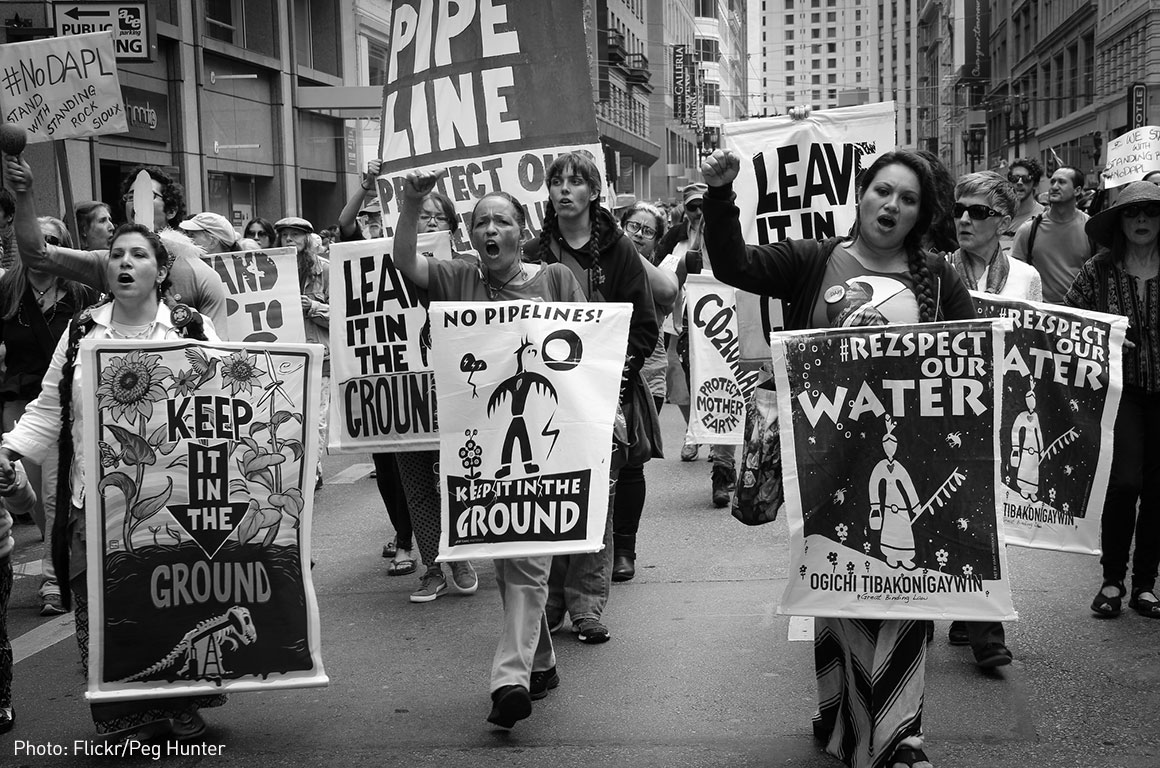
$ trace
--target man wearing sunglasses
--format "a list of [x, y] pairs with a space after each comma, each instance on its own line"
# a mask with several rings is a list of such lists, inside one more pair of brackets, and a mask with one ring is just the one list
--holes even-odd
[[1044, 302], [1061, 303], [1081, 267], [1094, 253], [1094, 248], [1085, 231], [1088, 215], [1077, 208], [1077, 200], [1084, 187], [1084, 173], [1075, 167], [1061, 166], [1052, 175], [1049, 182], [1048, 209], [1046, 213], [1035, 216], [1021, 225], [1012, 242], [1011, 257], [1031, 264], [1041, 274]]
[[1009, 224], [1004, 227], [1002, 234], [1004, 248], [1009, 248], [1014, 235], [1022, 224], [1037, 215], [1045, 212], [1046, 208], [1036, 200], [1036, 191], [1042, 176], [1042, 168], [1036, 160], [1029, 158], [1016, 160], [1008, 167], [1007, 179], [1013, 186], [1018, 200], [1016, 208]]

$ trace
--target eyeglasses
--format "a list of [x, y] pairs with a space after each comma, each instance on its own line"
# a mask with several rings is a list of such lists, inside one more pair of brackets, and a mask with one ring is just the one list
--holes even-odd
[[449, 218], [443, 215], [438, 215], [420, 214], [419, 221], [425, 224], [434, 221], [441, 224], [445, 224], [449, 222]]
[[1160, 217], [1160, 203], [1147, 203], [1143, 204], [1136, 204], [1127, 206], [1121, 209], [1121, 217], [1129, 219], [1136, 218], [1142, 214], [1147, 217], [1153, 218]]
[[692, 202], [685, 205], [686, 211], [690, 211], [694, 212], [700, 210], [702, 206], [700, 202]]
[[[133, 201], [133, 194], [131, 191], [122, 196], [122, 201], [126, 204]], [[163, 200], [163, 195], [153, 190], [153, 198], [157, 200]]]
[[61, 240], [57, 236], [51, 235], [44, 235], [44, 239], [45, 243], [55, 246], [61, 246], [62, 244]]
[[952, 211], [955, 219], [959, 219], [965, 211], [971, 219], [977, 221], [983, 221], [991, 217], [1000, 217], [1004, 214], [988, 206], [981, 204], [975, 204], [967, 206], [956, 202], [953, 206]]
[[256, 230], [247, 232], [245, 236], [250, 239], [267, 238], [269, 237], [265, 231], [261, 230]]
[[1015, 184], [1025, 184], [1031, 182], [1031, 177], [1028, 175], [1012, 174], [1008, 174], [1007, 178], [1010, 183]]
[[646, 238], [653, 238], [656, 234], [656, 229], [637, 221], [629, 221], [624, 224], [625, 231], [631, 234], [639, 232]]

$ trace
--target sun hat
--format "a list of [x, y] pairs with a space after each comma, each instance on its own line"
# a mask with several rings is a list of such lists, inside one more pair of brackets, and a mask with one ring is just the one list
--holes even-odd
[[358, 211], [358, 215], [381, 215], [382, 209], [379, 198], [377, 196], [368, 202]]
[[298, 229], [310, 234], [314, 233], [314, 226], [307, 220], [300, 217], [286, 217], [277, 221], [274, 226], [276, 231], [283, 229]]
[[1141, 204], [1160, 204], [1160, 187], [1150, 182], [1139, 181], [1127, 184], [1121, 190], [1115, 205], [1092, 216], [1085, 225], [1085, 230], [1088, 236], [1099, 244], [1111, 247], [1114, 233], [1120, 226], [1120, 215], [1126, 207]]
[[708, 186], [703, 183], [693, 183], [688, 185], [681, 190], [683, 194], [683, 202], [686, 206], [689, 202], [703, 200], [704, 194], [708, 191]]
[[231, 223], [222, 215], [210, 212], [202, 212], [196, 214], [189, 219], [179, 223], [178, 227], [186, 232], [205, 231], [226, 245], [232, 245], [238, 240], [238, 236]]

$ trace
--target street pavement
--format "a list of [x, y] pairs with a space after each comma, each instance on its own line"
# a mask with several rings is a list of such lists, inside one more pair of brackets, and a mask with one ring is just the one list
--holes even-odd
[[[161, 756], [172, 766], [515, 766], [786, 766], [820, 768], [841, 764], [818, 751], [809, 726], [815, 698], [810, 620], [779, 615], [775, 609], [788, 572], [785, 521], [750, 529], [710, 505], [709, 467], [704, 458], [686, 464], [677, 460], [682, 426], [676, 409], [668, 405], [661, 415], [671, 459], [651, 461], [646, 470], [649, 493], [638, 546], [637, 577], [613, 586], [605, 617], [613, 638], [606, 645], [584, 646], [566, 629], [555, 637], [561, 684], [509, 733], [488, 725], [488, 670], [499, 629], [500, 603], [490, 562], [479, 562], [480, 590], [473, 596], [446, 595], [421, 606], [407, 601], [418, 576], [389, 577], [379, 551], [392, 534], [365, 455], [324, 456], [327, 483], [314, 500], [314, 573], [322, 620], [322, 653], [330, 684], [327, 688], [233, 695], [225, 707], [205, 711], [212, 756]], [[946, 645], [947, 622], [938, 622], [927, 665], [926, 748], [936, 768], [1100, 767], [1155, 768], [1160, 765], [1160, 624], [1127, 612], [1117, 620], [1096, 620], [1087, 608], [1101, 580], [1097, 557], [1010, 548], [1009, 559], [1019, 621], [1007, 625], [1014, 664], [987, 675], [975, 669], [969, 649]], [[39, 618], [35, 574], [17, 578], [8, 615], [16, 651], [14, 698], [17, 728], [0, 739], [0, 766], [108, 765], [111, 760], [82, 754], [94, 741], [70, 618]], [[17, 526], [17, 569], [34, 573], [42, 546], [33, 526]], [[64, 757], [29, 755], [50, 745], [65, 749]], [[142, 757], [114, 762], [145, 765], [155, 761]]]

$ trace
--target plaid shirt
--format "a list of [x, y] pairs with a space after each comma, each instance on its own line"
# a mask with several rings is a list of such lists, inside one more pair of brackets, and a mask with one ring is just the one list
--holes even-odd
[[1063, 302], [1067, 306], [1126, 316], [1129, 321], [1127, 338], [1137, 346], [1123, 349], [1123, 380], [1125, 385], [1141, 389], [1150, 394], [1160, 392], [1160, 276], [1144, 280], [1145, 295], [1142, 302], [1137, 287], [1142, 279], [1128, 273], [1105, 252], [1087, 262], [1077, 275]]

